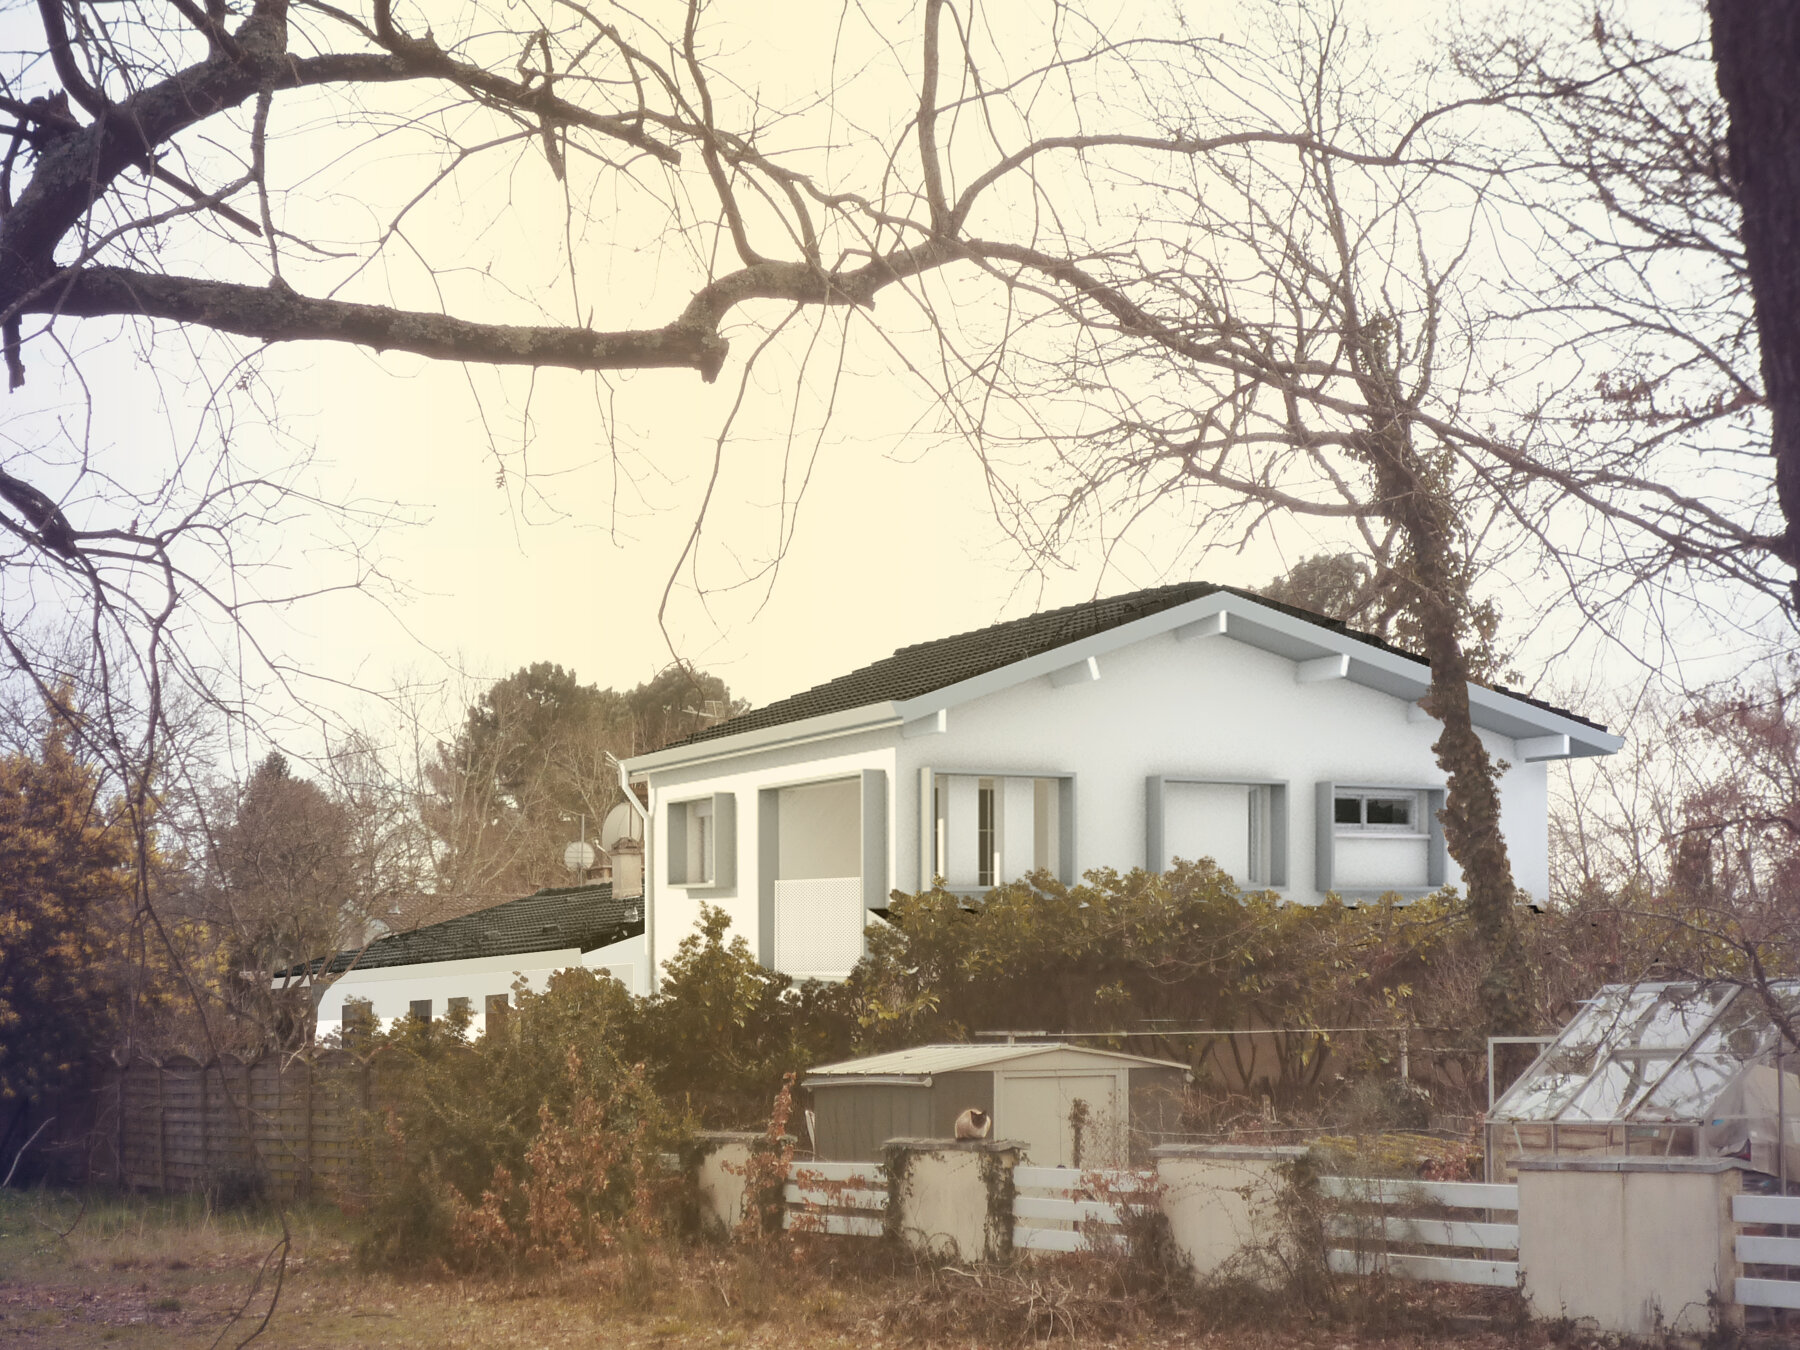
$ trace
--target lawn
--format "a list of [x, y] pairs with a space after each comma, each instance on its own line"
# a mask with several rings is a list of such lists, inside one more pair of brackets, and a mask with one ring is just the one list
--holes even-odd
[[[289, 1252], [279, 1300], [257, 1347], [525, 1347], [590, 1346], [815, 1348], [1070, 1342], [1200, 1350], [1340, 1349], [1417, 1350], [1450, 1342], [1475, 1350], [1550, 1344], [1544, 1329], [1518, 1329], [1504, 1299], [1482, 1291], [1407, 1286], [1389, 1291], [1376, 1312], [1328, 1321], [1193, 1305], [1176, 1309], [1136, 1291], [1115, 1299], [1106, 1288], [1118, 1270], [1054, 1264], [981, 1271], [911, 1266], [864, 1239], [822, 1239], [747, 1251], [708, 1246], [657, 1248], [532, 1281], [397, 1278], [360, 1270], [352, 1255], [354, 1231], [334, 1209], [302, 1208], [286, 1212]], [[269, 1307], [271, 1256], [284, 1236], [280, 1215], [213, 1210], [200, 1200], [35, 1191], [0, 1193], [0, 1347], [235, 1347], [258, 1327]]]

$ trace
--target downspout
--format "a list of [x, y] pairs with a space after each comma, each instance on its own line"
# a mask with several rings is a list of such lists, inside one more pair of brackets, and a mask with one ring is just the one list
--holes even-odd
[[607, 752], [606, 756], [615, 768], [619, 785], [628, 804], [639, 817], [642, 827], [644, 851], [642, 880], [646, 954], [646, 994], [654, 994], [658, 983], [654, 941], [655, 927], [652, 878], [654, 873], [650, 814], [637, 797], [631, 786], [628, 775], [619, 759]]

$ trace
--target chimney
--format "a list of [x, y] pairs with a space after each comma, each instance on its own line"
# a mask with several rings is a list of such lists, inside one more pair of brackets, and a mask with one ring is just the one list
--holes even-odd
[[613, 895], [619, 899], [641, 898], [643, 894], [644, 859], [643, 842], [624, 836], [617, 841], [611, 850]]

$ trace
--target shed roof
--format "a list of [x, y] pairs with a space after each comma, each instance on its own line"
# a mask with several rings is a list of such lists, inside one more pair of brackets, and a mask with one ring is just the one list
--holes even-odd
[[941, 1043], [920, 1046], [822, 1066], [810, 1070], [808, 1079], [833, 1078], [849, 1081], [871, 1076], [926, 1076], [931, 1074], [1002, 1067], [1054, 1052], [1068, 1052], [1091, 1058], [1149, 1067], [1166, 1067], [1187, 1071], [1188, 1066], [1180, 1063], [1060, 1042], [1035, 1042], [1020, 1044], [997, 1044]]
[[515, 955], [570, 948], [588, 951], [642, 930], [642, 899], [614, 898], [610, 882], [592, 885], [543, 889], [530, 895], [424, 927], [383, 937], [360, 949], [352, 949], [277, 973], [277, 978], [341, 974], [353, 968], [359, 971], [472, 958]]

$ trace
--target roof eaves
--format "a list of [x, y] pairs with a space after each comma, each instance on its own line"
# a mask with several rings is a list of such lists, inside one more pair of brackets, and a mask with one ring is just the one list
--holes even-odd
[[691, 740], [623, 760], [622, 767], [631, 775], [679, 766], [694, 765], [814, 741], [830, 739], [896, 726], [903, 720], [896, 704], [888, 700], [854, 707], [705, 740]]

